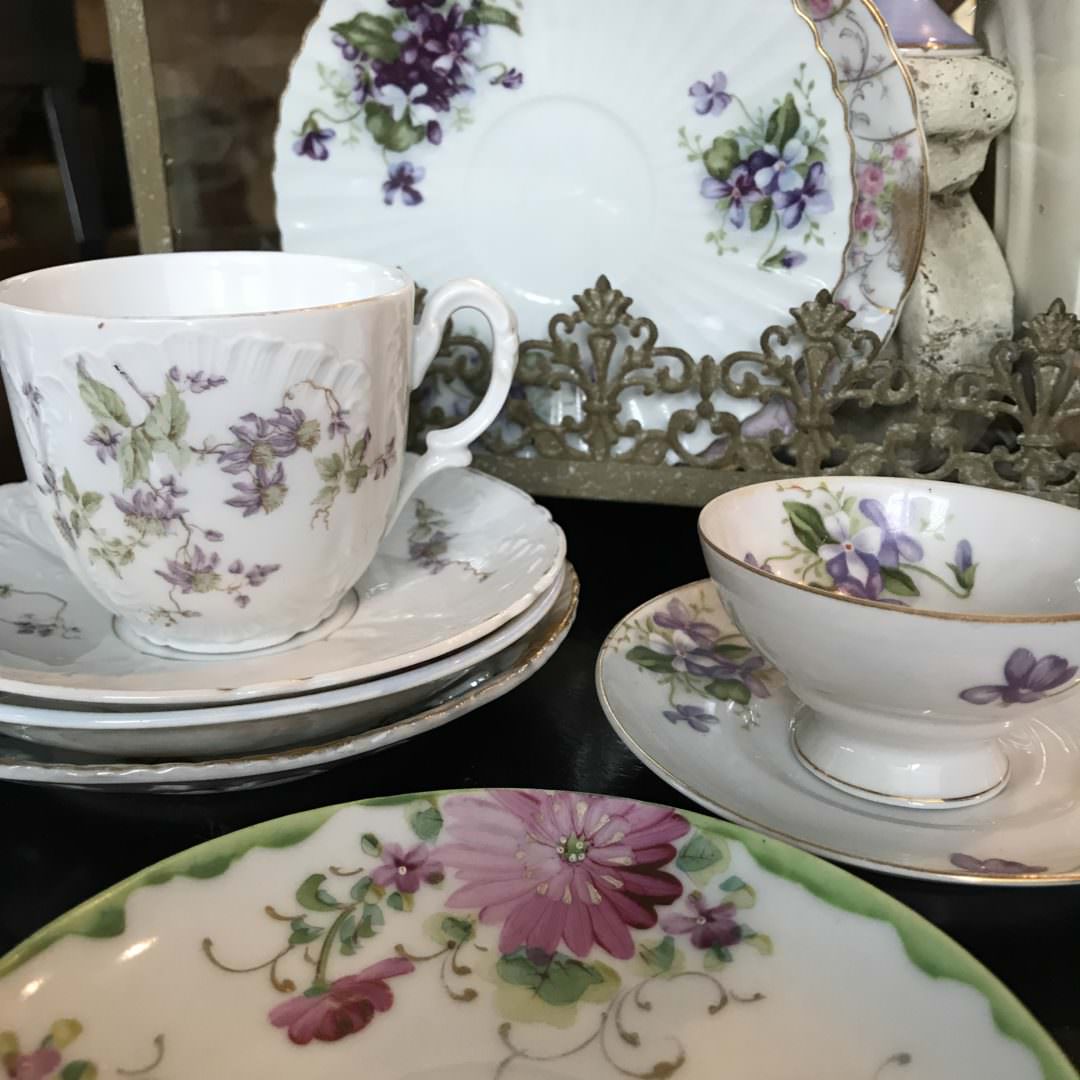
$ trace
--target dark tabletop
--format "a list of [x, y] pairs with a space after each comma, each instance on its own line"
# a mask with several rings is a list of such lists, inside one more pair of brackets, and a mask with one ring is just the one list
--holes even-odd
[[[374, 755], [343, 763], [322, 775], [250, 792], [178, 796], [81, 792], [0, 782], [3, 829], [0, 849], [0, 955], [55, 916], [147, 864], [195, 844], [268, 818], [366, 796], [465, 786], [537, 786], [618, 794], [691, 809], [695, 806], [648, 771], [616, 738], [599, 708], [592, 672], [601, 640], [620, 617], [658, 593], [705, 576], [695, 530], [696, 510], [551, 500], [547, 503], [567, 533], [570, 556], [582, 578], [581, 606], [575, 626], [560, 650], [540, 673], [507, 696], [450, 725]], [[1080, 1064], [1080, 887], [1020, 888], [953, 886], [854, 872], [911, 906], [966, 947], [1017, 994], [1075, 1062]]]

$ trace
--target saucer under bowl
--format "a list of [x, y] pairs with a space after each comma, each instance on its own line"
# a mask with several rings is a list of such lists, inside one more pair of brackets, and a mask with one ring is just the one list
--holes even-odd
[[[1055, 503], [1001, 491], [925, 480], [870, 477], [827, 477], [750, 485], [718, 496], [700, 513], [699, 532], [709, 571], [729, 615], [754, 648], [782, 672], [802, 705], [791, 733], [797, 758], [821, 779], [852, 794], [890, 804], [940, 809], [970, 805], [996, 796], [1009, 780], [1009, 764], [998, 738], [1029, 717], [1037, 704], [1075, 690], [1080, 659], [1080, 513]], [[695, 663], [693, 634], [687, 633], [687, 662]]]

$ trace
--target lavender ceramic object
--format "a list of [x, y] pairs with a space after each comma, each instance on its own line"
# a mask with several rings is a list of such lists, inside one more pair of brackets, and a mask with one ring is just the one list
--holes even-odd
[[877, 0], [877, 6], [888, 25], [896, 44], [902, 48], [979, 50], [978, 43], [943, 11], [934, 0]]

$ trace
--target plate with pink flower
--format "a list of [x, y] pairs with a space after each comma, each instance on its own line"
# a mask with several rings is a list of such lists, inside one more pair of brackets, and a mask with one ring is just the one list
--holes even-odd
[[641, 1077], [713, 1080], [721, 1060], [726, 1074], [770, 1080], [827, 1076], [836, 1080], [942, 1080], [953, 1077], [1076, 1080], [1068, 1060], [1010, 992], [941, 932], [885, 894], [804, 852], [700, 814], [603, 795], [514, 789], [481, 789], [408, 795], [310, 811], [222, 837], [147, 869], [55, 921], [0, 960], [0, 1061], [17, 1077], [167, 1076], [328, 1078], [359, 1074], [370, 1080], [560, 1080]]
[[[460, 275], [480, 276], [501, 290], [518, 314], [522, 340], [547, 339], [551, 317], [574, 309], [574, 296], [603, 273], [657, 324], [661, 344], [679, 346], [695, 358], [757, 348], [762, 330], [826, 287], [855, 312], [854, 326], [889, 337], [919, 260], [927, 196], [925, 154], [912, 87], [881, 20], [869, 0], [685, 0], [676, 11], [635, 0], [545, 0], [325, 0], [293, 63], [275, 140], [277, 218], [285, 250], [360, 255], [400, 264], [425, 285]], [[685, 394], [644, 395], [630, 385], [619, 398], [624, 414], [652, 428], [666, 428], [672, 412], [696, 404]], [[581, 413], [578, 395], [530, 387], [532, 406], [553, 423]], [[746, 419], [756, 405], [718, 394], [713, 402]], [[712, 438], [703, 422], [685, 445], [704, 447]], [[784, 419], [767, 412], [757, 423], [774, 427]], [[471, 392], [454, 382], [455, 400]]]

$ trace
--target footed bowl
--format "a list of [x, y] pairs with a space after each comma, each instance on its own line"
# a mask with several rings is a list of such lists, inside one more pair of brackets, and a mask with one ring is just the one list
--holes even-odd
[[1008, 762], [997, 740], [1014, 724], [1031, 720], [1055, 698], [1075, 692], [1080, 661], [1080, 512], [1040, 499], [965, 485], [875, 477], [828, 477], [764, 483], [733, 490], [712, 500], [700, 513], [699, 533], [709, 572], [733, 620], [752, 645], [783, 674], [800, 703], [790, 734], [798, 758], [825, 782], [876, 802], [939, 809], [969, 805], [995, 796], [1008, 782]]

